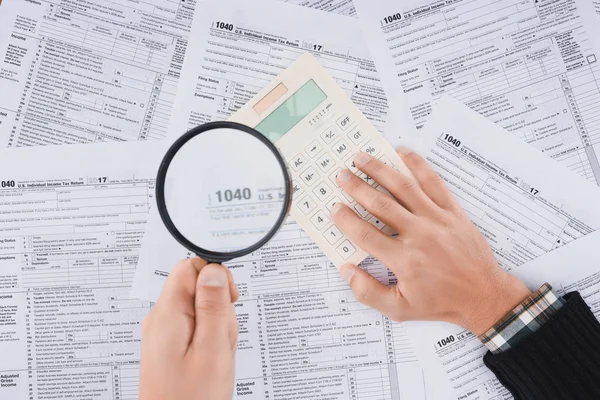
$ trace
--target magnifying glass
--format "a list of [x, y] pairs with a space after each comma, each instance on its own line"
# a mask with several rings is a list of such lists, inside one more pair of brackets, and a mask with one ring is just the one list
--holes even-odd
[[291, 180], [283, 158], [275, 146], [259, 132], [242, 124], [231, 122], [212, 122], [193, 128], [177, 140], [167, 152], [159, 168], [157, 179], [156, 196], [159, 214], [168, 230], [180, 244], [209, 262], [221, 263], [252, 253], [261, 247], [273, 237], [284, 222], [291, 205]]

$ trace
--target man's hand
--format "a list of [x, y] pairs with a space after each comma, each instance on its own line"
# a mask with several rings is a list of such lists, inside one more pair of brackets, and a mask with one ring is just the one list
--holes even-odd
[[378, 259], [396, 275], [398, 282], [395, 287], [386, 287], [357, 266], [347, 265], [341, 268], [342, 277], [348, 281], [357, 300], [380, 311], [395, 320], [438, 320], [459, 324], [479, 336], [531, 293], [521, 281], [507, 273], [499, 267], [489, 246], [482, 234], [471, 222], [438, 175], [418, 154], [405, 150], [399, 154], [412, 174], [399, 172], [364, 153], [356, 155], [355, 166], [388, 190], [389, 195], [377, 190], [347, 170], [341, 171], [337, 178], [339, 186], [370, 212], [399, 233], [397, 239], [387, 236], [344, 205], [338, 204], [331, 209], [334, 223], [357, 245]]
[[141, 353], [140, 382], [140, 400], [231, 400], [234, 386], [235, 355], [238, 332], [238, 326], [233, 303], [237, 300], [239, 293], [229, 270], [221, 265], [212, 264], [208, 265], [202, 259], [197, 258], [179, 262], [169, 276], [158, 301], [143, 322]]

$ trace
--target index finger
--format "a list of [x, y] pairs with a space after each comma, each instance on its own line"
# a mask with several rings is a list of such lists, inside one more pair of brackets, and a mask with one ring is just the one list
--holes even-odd
[[194, 302], [197, 279], [200, 271], [207, 263], [207, 262], [199, 258], [180, 260], [174, 267], [167, 278], [155, 307], [162, 310], [163, 309], [168, 312], [180, 312], [194, 319]]

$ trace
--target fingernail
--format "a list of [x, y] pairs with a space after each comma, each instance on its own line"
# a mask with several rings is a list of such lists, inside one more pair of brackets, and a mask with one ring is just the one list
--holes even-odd
[[337, 203], [333, 205], [330, 212], [333, 217], [339, 210], [340, 210], [344, 207], [342, 203]]
[[223, 287], [227, 285], [228, 279], [227, 274], [223, 267], [215, 265], [206, 265], [200, 273], [201, 277], [201, 282], [203, 286], [214, 287]]
[[342, 266], [340, 272], [341, 277], [349, 284], [354, 273], [354, 270], [351, 268], [346, 266]]
[[360, 166], [362, 166], [361, 167], [365, 165], [370, 161], [372, 160], [372, 158], [369, 154], [362, 152], [360, 153], [359, 153], [355, 156], [354, 161], [355, 165]]
[[340, 171], [339, 175], [338, 173], [336, 180], [337, 178], [338, 183], [342, 184], [346, 182], [350, 179], [352, 174], [349, 170], [345, 169], [345, 170]]
[[399, 152], [403, 155], [407, 155], [408, 154], [413, 153], [413, 150], [403, 145], [401, 146], [399, 146], [397, 150]]

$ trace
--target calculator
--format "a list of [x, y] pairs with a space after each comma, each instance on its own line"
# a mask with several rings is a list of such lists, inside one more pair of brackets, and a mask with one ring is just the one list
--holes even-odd
[[359, 216], [387, 234], [393, 234], [392, 230], [376, 217], [372, 215], [336, 184], [336, 177], [340, 170], [347, 168], [379, 191], [388, 192], [354, 166], [353, 159], [357, 153], [364, 152], [405, 173], [411, 174], [394, 149], [361, 112], [314, 56], [306, 52], [229, 119], [253, 127], [272, 141], [280, 151], [287, 163], [293, 184], [293, 202], [290, 212], [292, 216], [332, 262], [338, 267], [346, 263], [359, 264], [368, 254], [359, 248], [334, 225], [330, 217], [330, 211], [334, 204], [341, 202], [353, 209]]

